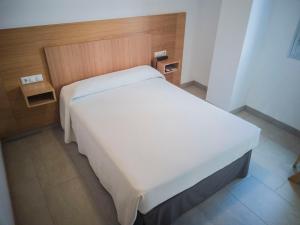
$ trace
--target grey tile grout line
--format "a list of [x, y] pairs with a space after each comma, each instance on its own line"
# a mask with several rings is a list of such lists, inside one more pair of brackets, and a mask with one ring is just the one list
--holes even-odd
[[[277, 194], [279, 193], [277, 191], [287, 183], [289, 182], [287, 178], [284, 182], [277, 187], [273, 189], [273, 188], [270, 187], [262, 182], [260, 183], [262, 183], [272, 190]], [[261, 146], [266, 145], [269, 141], [274, 142], [274, 139], [270, 137], [265, 137], [268, 139], [261, 144]], [[284, 148], [284, 149], [292, 152], [295, 153], [294, 151], [289, 148], [286, 147], [279, 143], [275, 142], [275, 144], [279, 145], [279, 146]], [[251, 174], [255, 179], [259, 181], [258, 177], [257, 179], [253, 174]], [[293, 148], [299, 145], [296, 142], [295, 146], [290, 147]], [[279, 176], [282, 178], [285, 178], [281, 176]], [[292, 163], [290, 166], [292, 167]], [[259, 147], [258, 145], [257, 149]], [[284, 199], [284, 200], [288, 201], [285, 199]]]
[[[271, 141], [280, 146], [284, 148], [284, 149], [295, 153], [294, 149], [293, 151], [292, 149], [296, 148], [300, 143], [300, 137], [297, 136], [295, 137], [299, 139], [299, 143], [297, 142], [292, 145], [289, 147], [283, 145], [282, 143], [278, 142], [277, 141], [276, 136], [279, 134], [275, 135], [275, 137], [271, 136], [265, 135], [265, 138], [269, 140], [266, 141]], [[294, 134], [281, 128], [277, 128], [279, 129], [286, 132], [291, 135], [292, 135], [296, 136]], [[272, 123], [265, 120], [264, 121], [269, 123], [273, 125]], [[261, 128], [259, 129], [263, 130], [263, 128]], [[254, 116], [256, 115], [250, 114]], [[274, 126], [276, 126], [275, 124]]]
[[[260, 220], [266, 225], [271, 225], [269, 224], [262, 218], [258, 215], [251, 209], [241, 201], [240, 200], [234, 193], [231, 193], [233, 192], [229, 190], [229, 193], [240, 203], [245, 207]], [[251, 174], [250, 176], [253, 177], [255, 177]], [[258, 180], [261, 184], [263, 182], [261, 182]], [[247, 178], [246, 176], [245, 178]]]
[[[257, 178], [251, 173], [251, 170], [250, 172], [251, 176], [264, 185], [270, 189], [274, 192], [279, 195], [277, 191], [287, 183], [289, 182], [287, 178], [282, 184], [281, 183], [278, 187], [274, 188], [274, 189], [265, 184]], [[261, 145], [264, 145], [269, 141], [271, 140], [267, 140], [266, 142]], [[281, 176], [279, 176], [282, 178], [285, 178]], [[283, 200], [287, 201], [286, 199]], [[273, 141], [272, 139], [271, 141]], [[272, 173], [273, 175], [273, 172]]]
[[10, 137], [6, 138], [3, 138], [2, 141], [3, 143], [7, 143], [23, 139], [33, 135], [37, 135], [42, 132], [46, 130], [48, 130], [59, 126], [59, 123], [55, 122], [57, 123], [55, 123], [40, 127], [41, 128], [37, 128], [27, 131], [19, 133], [21, 134], [14, 135]]
[[[273, 190], [265, 184], [259, 181], [257, 178], [253, 176], [254, 179], [261, 183], [266, 187], [273, 192], [281, 199], [285, 202], [291, 207], [294, 208], [294, 206], [287, 200], [280, 195], [277, 191], [278, 190]], [[285, 181], [284, 185], [286, 183]], [[281, 185], [280, 187], [282, 187]]]
[[32, 158], [32, 156], [30, 153], [29, 158], [30, 156], [30, 160], [34, 168], [34, 170], [35, 178], [36, 178], [41, 191], [42, 191], [43, 195], [43, 198], [45, 202], [46, 208], [50, 217], [51, 221], [53, 225], [58, 225], [57, 221], [55, 220], [53, 215], [52, 214], [50, 209], [48, 203], [44, 189], [43, 189], [39, 178], [37, 174], [37, 169], [35, 164]]
[[[256, 179], [255, 175], [251, 174], [256, 180], [260, 181], [260, 183], [262, 183], [267, 187], [277, 194], [279, 194], [277, 191], [288, 182], [286, 181], [282, 182], [282, 184], [281, 184], [277, 187], [274, 188], [274, 190], [271, 186], [270, 188], [267, 184], [265, 184], [257, 178]], [[281, 178], [283, 178], [282, 176]]]
[[[277, 187], [273, 189], [273, 188], [270, 187], [261, 181], [257, 178], [250, 172], [252, 177], [260, 183], [262, 184], [270, 190], [272, 191], [279, 197], [286, 202], [292, 207], [294, 207], [289, 201], [281, 196], [278, 192], [278, 190], [286, 184], [289, 183], [288, 179], [287, 179], [281, 184]], [[261, 145], [264, 145], [269, 141], [275, 142], [274, 141], [272, 138], [268, 137], [267, 136], [268, 141], [267, 139], [266, 142]], [[293, 151], [289, 149], [282, 145], [278, 143], [275, 143], [285, 148], [283, 149], [291, 151]], [[292, 147], [298, 146], [297, 145], [296, 143], [295, 146]], [[254, 114], [249, 113], [252, 115]], [[280, 129], [282, 129], [281, 127]]]
[[[260, 145], [264, 145], [269, 142], [272, 142], [277, 145], [281, 147], [290, 152], [297, 154], [299, 154], [299, 153], [296, 148], [297, 148], [298, 145], [300, 145], [300, 138], [297, 136], [295, 137], [299, 139], [299, 142], [294, 143], [294, 144], [289, 147], [288, 147], [283, 144], [279, 142], [278, 143], [276, 138], [271, 136], [265, 135], [265, 139], [267, 139]], [[258, 117], [250, 112], [246, 110], [243, 110], [246, 112], [255, 117], [259, 118], [272, 125], [277, 126], [273, 124], [273, 123], [266, 120], [262, 118]], [[285, 129], [279, 127], [278, 129], [282, 130], [289, 133], [289, 134], [294, 135], [294, 134], [290, 132], [285, 130]], [[244, 118], [242, 119], [244, 119], [251, 123], [251, 122]], [[262, 130], [263, 130], [263, 128], [259, 128]], [[262, 136], [262, 133], [259, 135]], [[259, 147], [261, 146], [257, 146], [257, 148]], [[281, 184], [280, 188], [282, 186]]]
[[246, 111], [253, 115], [266, 121], [283, 130], [300, 138], [300, 131], [297, 129], [289, 125], [274, 118], [273, 117], [263, 113], [247, 105], [246, 106]]
[[[288, 201], [280, 195], [277, 191], [278, 190], [274, 190], [259, 180], [254, 176], [251, 174], [251, 175], [253, 178], [264, 186], [269, 190], [276, 194], [280, 199], [287, 203], [290, 207], [294, 208], [294, 206]], [[284, 185], [286, 183], [285, 181]], [[281, 185], [280, 187], [282, 187]]]
[[[59, 225], [59, 222], [56, 221], [54, 216], [53, 216], [49, 207], [48, 201], [46, 197], [46, 191], [42, 186], [41, 182], [37, 174], [37, 167], [32, 158], [32, 155], [29, 153], [30, 160], [34, 168], [34, 170], [35, 178], [37, 179], [39, 187], [43, 194], [43, 198], [45, 202], [46, 206], [48, 212], [50, 217], [53, 224], [54, 225]], [[50, 186], [49, 189], [53, 189], [54, 187], [59, 186], [76, 178], [78, 178], [77, 174], [76, 176], [75, 176], [55, 185], [48, 185]], [[45, 128], [43, 129], [47, 129], [49, 128]]]
[[274, 191], [279, 195], [279, 193], [277, 191], [287, 183], [289, 182], [287, 181], [284, 182], [279, 186], [277, 188], [276, 187]]
[[275, 195], [277, 195], [283, 200], [286, 202], [293, 208], [295, 207], [292, 203], [283, 197], [278, 191], [279, 189], [285, 185], [286, 184], [291, 182], [287, 181], [285, 182], [277, 188], [276, 189], [274, 192], [277, 194]]

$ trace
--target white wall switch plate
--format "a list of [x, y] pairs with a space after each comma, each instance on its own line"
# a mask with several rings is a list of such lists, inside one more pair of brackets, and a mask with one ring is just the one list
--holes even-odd
[[161, 50], [163, 51], [154, 52], [154, 56], [155, 58], [165, 56], [167, 56], [167, 50]]
[[37, 74], [35, 75], [27, 76], [19, 78], [21, 79], [21, 83], [24, 85], [25, 84], [35, 83], [38, 82], [43, 81], [43, 75], [41, 74]]

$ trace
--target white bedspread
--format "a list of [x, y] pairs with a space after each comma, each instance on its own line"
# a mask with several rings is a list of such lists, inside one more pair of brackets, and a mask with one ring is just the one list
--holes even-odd
[[[119, 222], [123, 225], [132, 225], [136, 217], [137, 210], [145, 214], [159, 204], [190, 187], [244, 155], [248, 151], [256, 147], [259, 137], [260, 130], [255, 126], [200, 99], [172, 85], [163, 79], [157, 78], [137, 82], [124, 86], [108, 90], [82, 98], [70, 100], [72, 85], [62, 91], [61, 113], [63, 118], [66, 112], [70, 113], [72, 131], [74, 132], [80, 153], [86, 155], [93, 169], [100, 181], [111, 195], [117, 210]], [[70, 128], [64, 127], [67, 132]]]

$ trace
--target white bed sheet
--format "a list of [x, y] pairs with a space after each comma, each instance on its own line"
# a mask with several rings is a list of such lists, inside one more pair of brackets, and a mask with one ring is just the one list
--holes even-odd
[[253, 125], [202, 100], [186, 92], [162, 79], [158, 78], [143, 81], [74, 100], [70, 100], [72, 85], [65, 88], [61, 100], [61, 113], [64, 118], [65, 112], [70, 113], [72, 131], [81, 153], [87, 156], [92, 168], [100, 181], [111, 195], [117, 210], [119, 222], [123, 225], [132, 225], [136, 217], [137, 210], [145, 214], [160, 203], [185, 190], [244, 155], [248, 151], [256, 147], [259, 140], [260, 129]]

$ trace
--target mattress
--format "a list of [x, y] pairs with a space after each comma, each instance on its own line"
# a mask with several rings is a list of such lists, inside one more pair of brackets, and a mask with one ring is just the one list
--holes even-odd
[[239, 178], [243, 178], [247, 176], [251, 157], [251, 150], [243, 156], [220, 170], [200, 181], [195, 185], [188, 189], [187, 189], [162, 203], [149, 211], [146, 215], [139, 212], [135, 221], [134, 225], [168, 225], [172, 224], [185, 213], [197, 206], [218, 191], [234, 180]]
[[120, 86], [116, 86], [79, 98], [71, 99], [74, 86], [69, 86], [63, 89], [61, 96], [61, 115], [63, 119], [63, 127], [70, 137], [77, 142], [80, 153], [86, 155], [95, 173], [105, 188], [112, 196], [117, 212], [119, 222], [123, 225], [133, 225], [138, 211], [145, 214], [156, 206], [192, 186], [241, 157], [250, 150], [256, 147], [258, 143], [260, 130], [255, 126], [196, 97], [175, 86], [158, 76], [155, 76], [151, 79], [140, 80]]

